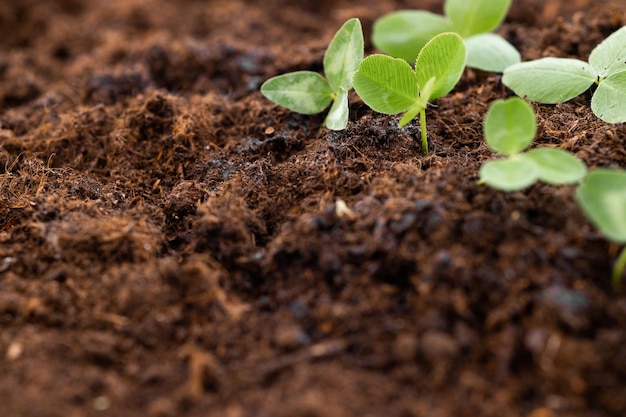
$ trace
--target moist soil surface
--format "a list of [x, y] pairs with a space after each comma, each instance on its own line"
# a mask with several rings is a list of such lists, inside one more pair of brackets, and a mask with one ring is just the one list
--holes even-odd
[[[480, 164], [494, 157], [482, 138], [482, 123], [490, 102], [511, 96], [498, 75], [467, 69], [456, 88], [427, 111], [430, 154], [423, 156], [417, 123], [398, 129], [398, 117], [376, 114], [352, 94], [348, 129], [336, 133], [322, 128], [324, 115], [301, 116], [271, 103], [257, 91], [268, 77], [296, 70], [321, 71], [324, 50], [336, 30], [351, 16], [362, 19], [368, 53], [376, 52], [369, 41], [374, 20], [402, 7], [442, 12], [442, 1], [300, 1], [32, 0], [0, 3], [0, 390], [0, 416], [72, 417], [281, 416], [456, 416], [624, 416], [626, 404], [626, 292], [610, 286], [611, 267], [619, 248], [606, 241], [586, 219], [573, 198], [574, 187], [537, 184], [521, 192], [506, 193], [476, 184]], [[626, 23], [625, 0], [516, 1], [499, 32], [520, 50], [524, 60], [553, 56], [586, 59], [595, 45]], [[590, 92], [561, 105], [536, 105], [539, 145], [570, 150], [592, 167], [626, 167], [626, 126], [603, 123], [590, 111]]]

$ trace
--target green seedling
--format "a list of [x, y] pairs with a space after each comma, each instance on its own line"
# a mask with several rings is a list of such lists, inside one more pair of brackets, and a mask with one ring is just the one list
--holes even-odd
[[416, 71], [404, 60], [383, 55], [372, 55], [362, 61], [353, 78], [354, 88], [363, 101], [375, 111], [386, 114], [395, 114], [404, 113], [399, 123], [400, 127], [404, 126], [419, 114], [423, 153], [428, 154], [427, 128], [425, 112], [429, 101], [445, 96], [453, 89], [462, 75], [466, 60], [466, 48], [460, 36], [454, 33], [444, 33], [436, 36], [426, 44], [417, 57], [415, 65]]
[[[600, 168], [591, 172], [580, 186], [576, 189], [576, 198], [583, 211], [591, 221], [604, 235], [609, 240], [620, 245], [626, 244], [626, 170]], [[626, 263], [626, 246], [615, 262], [612, 275], [612, 282], [614, 287], [618, 287], [621, 283], [621, 279]]]
[[568, 184], [575, 183], [583, 179], [586, 174], [586, 166], [582, 161], [572, 154], [562, 149], [545, 147], [533, 149], [527, 152], [522, 152], [532, 143], [536, 135], [536, 118], [532, 107], [522, 99], [516, 97], [506, 100], [498, 100], [489, 108], [484, 125], [484, 133], [487, 144], [493, 151], [505, 155], [506, 158], [489, 161], [483, 164], [479, 170], [480, 184], [487, 184], [494, 188], [505, 191], [515, 191], [523, 189], [533, 184], [538, 180], [551, 184]]
[[602, 120], [611, 123], [626, 122], [626, 26], [615, 32], [598, 45], [590, 54], [588, 63], [577, 59], [548, 57], [516, 64], [506, 69], [503, 76], [503, 83], [518, 95], [539, 103], [557, 103], [569, 100], [581, 94], [588, 89], [595, 83], [597, 87], [593, 95], [591, 106], [592, 111]]
[[413, 62], [420, 51], [428, 41], [438, 34], [445, 32], [455, 32], [464, 39], [467, 50], [467, 66], [486, 71], [501, 72], [510, 65], [520, 62], [520, 53], [501, 36], [490, 32], [498, 28], [506, 16], [512, 0], [446, 0], [444, 4], [444, 16], [421, 10], [402, 10], [385, 15], [374, 23], [372, 38], [373, 44], [384, 53]]
[[261, 93], [270, 100], [295, 112], [305, 114], [315, 114], [321, 112], [333, 103], [331, 108], [324, 122], [325, 126], [333, 130], [344, 130], [347, 125], [349, 109], [348, 104], [348, 93], [352, 86], [352, 78], [364, 56], [364, 42], [361, 24], [358, 19], [354, 18], [347, 21], [334, 36], [325, 53], [323, 64], [326, 79], [316, 72], [308, 71], [298, 71], [281, 75], [268, 79], [261, 87]]

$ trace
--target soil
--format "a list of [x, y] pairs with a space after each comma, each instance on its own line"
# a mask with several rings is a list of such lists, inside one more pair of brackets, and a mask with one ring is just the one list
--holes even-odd
[[[257, 89], [266, 78], [294, 70], [321, 70], [324, 50], [335, 31], [347, 18], [360, 17], [364, 27], [367, 53], [375, 52], [369, 40], [374, 20], [401, 7], [442, 12], [442, 1], [300, 1], [28, 0], [0, 3], [0, 389], [0, 415], [48, 417], [313, 416], [506, 416], [624, 416], [626, 405], [626, 291], [610, 286], [610, 270], [619, 248], [607, 242], [586, 219], [573, 199], [573, 188], [538, 184], [522, 192], [504, 193], [476, 184], [479, 165], [493, 156], [482, 139], [482, 120], [491, 101], [511, 95], [496, 75], [468, 69], [452, 94], [436, 101], [428, 114], [429, 156], [422, 156], [417, 123], [399, 130], [396, 118], [376, 114], [352, 94], [348, 129], [337, 133], [321, 128], [324, 115], [297, 115], [266, 100]], [[586, 58], [596, 44], [626, 23], [625, 0], [516, 1], [499, 32], [517, 47], [525, 60], [548, 56]], [[626, 126], [605, 124], [591, 113], [589, 93], [561, 105], [535, 105], [539, 122], [537, 144], [568, 149], [591, 166], [626, 167]]]

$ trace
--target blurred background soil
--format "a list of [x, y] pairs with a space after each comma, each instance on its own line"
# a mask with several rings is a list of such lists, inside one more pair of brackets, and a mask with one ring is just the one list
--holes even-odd
[[[442, 13], [442, 1], [306, 1], [26, 0], [0, 3], [0, 415], [47, 417], [112, 416], [128, 417], [225, 416], [333, 417], [364, 416], [493, 417], [624, 416], [626, 405], [626, 295], [608, 285], [616, 250], [589, 224], [574, 202], [572, 188], [538, 184], [522, 192], [507, 194], [475, 185], [480, 164], [493, 156], [482, 140], [482, 120], [491, 101], [509, 96], [498, 75], [467, 70], [456, 89], [428, 111], [431, 154], [421, 155], [418, 125], [397, 129], [397, 118], [375, 114], [352, 94], [348, 129], [336, 133], [321, 128], [324, 115], [300, 116], [277, 106], [260, 96], [259, 85], [270, 76], [297, 70], [321, 71], [324, 50], [334, 33], [347, 18], [360, 17], [364, 27], [367, 53], [375, 53], [369, 40], [373, 22], [385, 13], [411, 7]], [[596, 44], [626, 23], [625, 0], [516, 1], [499, 32], [517, 47], [525, 60], [548, 56], [586, 58]], [[591, 113], [588, 93], [562, 105], [537, 105], [538, 144], [568, 149], [591, 166], [626, 167], [626, 126], [604, 124]]]

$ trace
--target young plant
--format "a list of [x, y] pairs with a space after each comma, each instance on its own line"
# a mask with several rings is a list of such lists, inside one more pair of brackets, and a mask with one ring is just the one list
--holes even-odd
[[502, 37], [492, 33], [503, 21], [511, 4], [511, 0], [446, 0], [444, 4], [444, 16], [421, 10], [405, 10], [389, 13], [374, 23], [372, 38], [373, 44], [384, 53], [413, 62], [420, 51], [428, 41], [438, 34], [445, 32], [455, 32], [464, 39], [467, 50], [467, 66], [486, 71], [501, 72], [510, 65], [520, 62], [520, 53]]
[[417, 57], [415, 65], [416, 71], [404, 60], [383, 55], [372, 55], [362, 61], [353, 77], [354, 88], [365, 103], [375, 111], [386, 114], [395, 114], [404, 113], [399, 123], [400, 127], [404, 126], [419, 114], [423, 153], [428, 154], [427, 128], [425, 112], [429, 101], [444, 96], [453, 89], [462, 75], [466, 60], [466, 48], [460, 36], [454, 33], [444, 33], [436, 36], [426, 44]]
[[[576, 189], [576, 198], [583, 211], [591, 221], [604, 235], [608, 239], [619, 245], [626, 245], [626, 170], [600, 168], [591, 172], [580, 186]], [[626, 263], [626, 246], [615, 262], [612, 275], [612, 285], [617, 288], [621, 283], [621, 279]]]
[[515, 191], [523, 189], [531, 185], [538, 180], [551, 184], [568, 184], [575, 183], [583, 179], [586, 174], [586, 167], [584, 163], [572, 154], [562, 149], [545, 147], [533, 149], [527, 152], [522, 153], [532, 142], [536, 135], [536, 118], [532, 107], [522, 99], [516, 97], [506, 100], [497, 100], [488, 110], [484, 125], [484, 133], [487, 144], [494, 151], [507, 156], [506, 158], [489, 161], [483, 164], [479, 170], [480, 184], [487, 184], [494, 188], [505, 191]]
[[334, 36], [325, 53], [323, 64], [326, 79], [316, 72], [308, 71], [298, 71], [281, 75], [268, 79], [261, 87], [261, 93], [270, 100], [295, 112], [305, 114], [315, 114], [321, 112], [333, 103], [331, 108], [324, 122], [325, 126], [333, 130], [343, 130], [347, 125], [349, 109], [348, 104], [348, 92], [352, 87], [352, 77], [364, 55], [364, 42], [361, 24], [358, 19], [354, 18], [347, 21]]
[[503, 76], [503, 83], [518, 95], [540, 103], [557, 103], [569, 100], [581, 94], [594, 84], [598, 85], [591, 102], [591, 110], [601, 119], [610, 123], [626, 122], [626, 26], [615, 32], [598, 45], [590, 54], [588, 63], [577, 59], [547, 57], [536, 60], [516, 64], [506, 69]]

